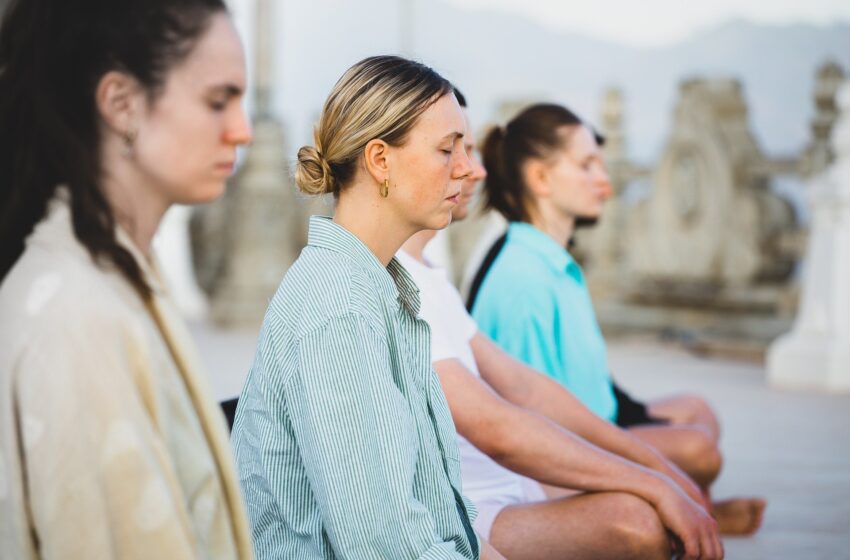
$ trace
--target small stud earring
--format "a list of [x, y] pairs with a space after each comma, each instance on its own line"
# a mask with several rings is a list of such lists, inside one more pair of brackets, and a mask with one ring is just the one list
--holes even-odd
[[123, 155], [128, 158], [132, 157], [134, 152], [134, 145], [137, 134], [136, 129], [128, 129], [122, 136], [123, 141], [124, 145], [122, 152]]

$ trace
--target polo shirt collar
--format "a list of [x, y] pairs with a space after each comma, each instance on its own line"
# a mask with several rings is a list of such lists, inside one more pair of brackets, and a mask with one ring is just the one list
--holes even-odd
[[508, 242], [516, 243], [540, 256], [557, 271], [571, 274], [580, 273], [580, 267], [568, 251], [545, 233], [530, 224], [522, 222], [511, 222], [508, 231]]
[[532, 225], [524, 222], [512, 222], [508, 228], [508, 241], [517, 243], [543, 257], [554, 268], [561, 271], [576, 263], [572, 256], [565, 248], [560, 246], [550, 237]]
[[396, 302], [402, 305], [414, 316], [418, 315], [421, 304], [419, 290], [411, 276], [394, 256], [385, 268], [372, 251], [356, 236], [326, 216], [312, 216], [309, 221], [308, 238], [308, 245], [333, 251], [344, 255], [368, 274], [376, 282], [379, 294], [386, 300]]

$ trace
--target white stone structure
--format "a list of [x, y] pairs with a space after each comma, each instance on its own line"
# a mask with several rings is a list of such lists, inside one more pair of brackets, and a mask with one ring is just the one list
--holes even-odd
[[807, 251], [800, 309], [792, 331], [777, 340], [769, 350], [767, 361], [769, 379], [772, 385], [785, 388], [822, 389], [837, 392], [850, 392], [850, 80], [846, 80], [837, 97], [841, 118], [832, 132], [832, 145], [836, 160], [825, 173], [814, 178], [810, 185], [812, 212], [812, 222]]
[[630, 272], [642, 280], [643, 289], [650, 290], [656, 285], [661, 293], [667, 295], [673, 286], [701, 288], [713, 299], [718, 289], [749, 286], [761, 278], [786, 278], [793, 262], [777, 252], [775, 244], [781, 234], [795, 227], [791, 205], [768, 189], [768, 175], [760, 170], [765, 160], [747, 123], [747, 108], [740, 83], [733, 79], [690, 79], [680, 86], [680, 97], [674, 115], [674, 125], [665, 151], [653, 173], [651, 197], [635, 208], [629, 228], [627, 252]]

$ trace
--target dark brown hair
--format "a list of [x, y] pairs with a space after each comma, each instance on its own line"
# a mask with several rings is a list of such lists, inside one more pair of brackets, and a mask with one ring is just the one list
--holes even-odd
[[60, 184], [70, 189], [73, 232], [98, 263], [114, 265], [146, 299], [151, 293], [133, 256], [115, 240], [115, 218], [99, 185], [101, 172], [99, 118], [94, 92], [103, 74], [115, 69], [133, 76], [154, 100], [160, 91], [169, 69], [186, 57], [207, 28], [213, 14], [227, 10], [221, 0], [14, 0], [7, 8], [0, 31], [0, 200], [0, 280], [5, 277], [24, 250], [24, 241], [45, 214], [48, 203]]
[[577, 116], [565, 107], [554, 104], [536, 104], [522, 111], [504, 127], [493, 127], [486, 136], [482, 148], [483, 163], [487, 173], [483, 189], [485, 207], [499, 212], [509, 221], [530, 221], [525, 183], [522, 173], [523, 164], [530, 159], [548, 159], [558, 150], [564, 147], [573, 128], [584, 124]]

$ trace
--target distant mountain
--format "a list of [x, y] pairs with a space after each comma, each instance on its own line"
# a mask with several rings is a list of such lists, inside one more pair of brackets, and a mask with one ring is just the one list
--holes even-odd
[[763, 149], [774, 156], [798, 152], [808, 141], [813, 105], [812, 93], [816, 68], [827, 60], [835, 60], [850, 74], [850, 24], [769, 26], [736, 20], [708, 29], [680, 43], [661, 48], [633, 48], [572, 33], [553, 31], [521, 17], [489, 11], [464, 10], [439, 2], [417, 3], [414, 45], [417, 57], [441, 70], [461, 87], [470, 99], [472, 116], [478, 124], [489, 121], [501, 101], [515, 99], [543, 99], [564, 102], [593, 122], [597, 120], [601, 95], [607, 85], [618, 85], [625, 92], [627, 139], [631, 156], [648, 163], [660, 154], [667, 132], [679, 81], [694, 76], [734, 76], [742, 81], [750, 112], [750, 122]]

